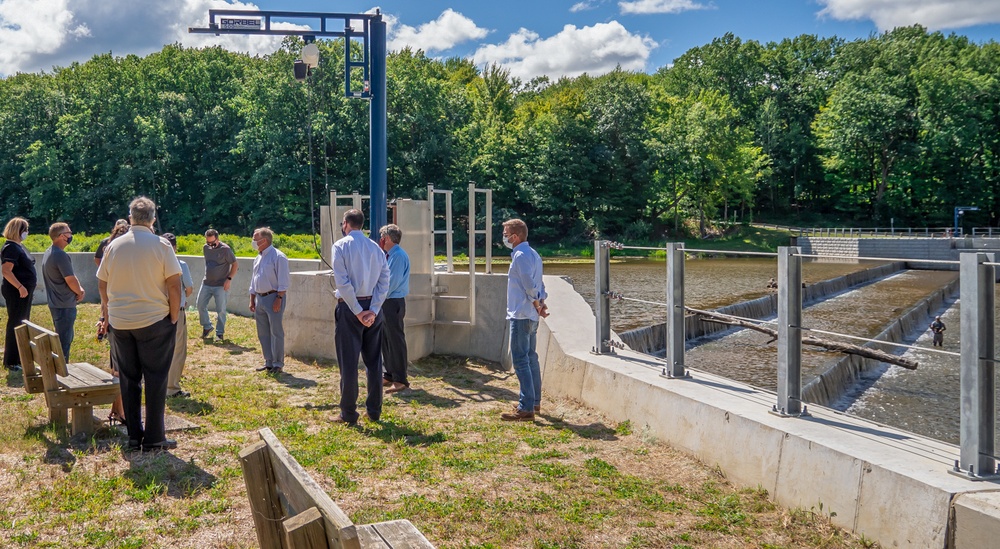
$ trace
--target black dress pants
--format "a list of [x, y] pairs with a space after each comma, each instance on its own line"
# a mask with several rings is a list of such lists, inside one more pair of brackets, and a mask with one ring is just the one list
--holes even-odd
[[384, 379], [409, 386], [407, 375], [407, 350], [404, 329], [404, 320], [406, 309], [405, 298], [390, 298], [385, 300], [382, 309], [384, 316], [384, 321], [382, 351], [385, 371]]
[[[368, 394], [365, 404], [369, 418], [376, 421], [380, 418], [382, 406], [382, 361], [381, 354], [383, 327], [383, 314], [379, 314], [372, 326], [366, 327], [361, 323], [345, 302], [339, 302], [335, 311], [336, 331], [335, 340], [338, 363], [341, 377], [340, 385], [341, 393], [340, 407], [342, 420], [352, 424], [358, 420], [357, 401], [359, 392], [358, 377], [358, 367], [359, 355], [365, 362], [367, 373], [367, 390]], [[363, 310], [369, 310], [371, 298], [358, 300]]]
[[[34, 287], [27, 287], [27, 297], [21, 298], [18, 290], [5, 280], [0, 285], [0, 292], [5, 300], [8, 317], [6, 325], [3, 365], [7, 367], [23, 364], [20, 356], [16, 341], [15, 328], [30, 317], [31, 306]], [[25, 356], [25, 361], [30, 362], [33, 358]]]
[[[175, 345], [176, 327], [168, 315], [163, 319], [143, 328], [126, 330], [111, 328], [109, 333], [114, 361], [118, 368], [125, 417], [130, 443], [150, 445], [166, 441], [164, 418], [168, 376]], [[145, 383], [145, 395], [146, 423], [143, 427], [141, 407], [143, 392], [143, 383]]]

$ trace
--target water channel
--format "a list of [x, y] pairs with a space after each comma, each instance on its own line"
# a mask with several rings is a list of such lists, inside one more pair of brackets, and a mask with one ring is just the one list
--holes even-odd
[[[905, 354], [921, 363], [916, 372], [884, 364], [870, 373], [834, 407], [852, 414], [947, 442], [958, 443], [959, 417], [959, 385], [958, 358], [920, 350], [910, 350]], [[802, 323], [808, 327], [872, 338], [899, 315], [932, 292], [957, 279], [958, 272], [906, 270], [880, 280], [841, 293], [805, 307]], [[688, 343], [685, 361], [688, 367], [704, 370], [773, 391], [776, 387], [776, 345], [765, 335], [745, 329]], [[776, 259], [745, 259], [688, 259], [685, 263], [685, 304], [698, 308], [713, 308], [765, 296], [767, 280], [776, 275]], [[618, 260], [611, 265], [611, 289], [630, 297], [659, 302], [665, 302], [665, 260]], [[611, 302], [612, 328], [619, 332], [664, 321], [663, 307], [630, 302]], [[592, 263], [545, 264], [545, 273], [566, 276], [593, 307], [594, 267]], [[874, 262], [809, 262], [803, 264], [803, 281], [810, 284], [878, 265]], [[803, 345], [803, 385], [844, 356]], [[947, 326], [944, 351], [959, 352], [959, 306], [957, 302], [941, 313]], [[907, 341], [930, 348], [930, 334], [918, 329]]]

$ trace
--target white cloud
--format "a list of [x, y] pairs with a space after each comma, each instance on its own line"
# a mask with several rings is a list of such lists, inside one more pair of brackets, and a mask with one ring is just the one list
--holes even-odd
[[612, 71], [619, 65], [626, 70], [644, 71], [651, 51], [657, 47], [657, 43], [650, 38], [631, 33], [617, 21], [580, 28], [568, 24], [557, 34], [548, 38], [541, 38], [537, 33], [523, 28], [511, 35], [504, 43], [481, 46], [472, 56], [477, 64], [498, 63], [510, 69], [512, 75], [526, 81], [537, 76], [546, 75], [555, 78], [566, 76], [573, 77], [584, 73], [599, 75]]
[[[161, 49], [164, 45], [178, 42], [188, 47], [219, 45], [231, 50], [256, 54], [271, 53], [279, 47], [282, 36], [267, 36], [188, 34], [188, 27], [208, 27], [208, 9], [259, 9], [254, 4], [219, 0], [159, 0], [155, 2], [137, 2], [133, 0], [0, 0], [0, 75], [50, 70], [55, 66], [66, 66], [75, 61], [84, 62], [94, 55], [110, 52], [117, 56], [132, 54], [145, 55]], [[274, 21], [271, 28], [306, 28], [302, 25]]]
[[395, 18], [388, 18], [387, 24], [389, 36], [387, 47], [391, 50], [399, 50], [407, 46], [427, 52], [447, 50], [463, 42], [481, 39], [487, 36], [488, 30], [477, 26], [473, 20], [449, 8], [444, 11], [437, 19], [421, 25], [417, 28], [406, 25], [397, 25]]
[[626, 14], [671, 14], [694, 10], [709, 9], [709, 6], [695, 2], [691, 0], [636, 0], [634, 1], [622, 1], [618, 3], [621, 13]]
[[820, 12], [820, 16], [828, 16], [841, 20], [872, 20], [880, 30], [888, 30], [901, 26], [920, 24], [932, 30], [945, 29], [954, 29], [983, 24], [1000, 23], [1000, 2], [988, 0], [818, 0], [826, 7]]
[[592, 10], [597, 8], [597, 4], [593, 2], [579, 2], [575, 4], [571, 7], [569, 11], [573, 13], [584, 11]]

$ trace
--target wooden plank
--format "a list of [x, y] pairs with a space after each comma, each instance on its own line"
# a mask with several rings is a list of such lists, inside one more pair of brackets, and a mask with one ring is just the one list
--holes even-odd
[[46, 395], [56, 393], [60, 390], [54, 369], [51, 362], [51, 353], [49, 339], [46, 335], [41, 334], [31, 339], [31, 345], [33, 360], [40, 368]]
[[21, 365], [23, 370], [24, 386], [26, 392], [30, 394], [44, 393], [44, 387], [40, 372], [38, 368], [35, 364], [31, 348], [31, 341], [30, 328], [23, 323], [15, 328], [15, 335], [19, 354], [21, 358]]
[[291, 549], [328, 549], [329, 547], [324, 525], [325, 521], [322, 515], [316, 507], [311, 507], [301, 513], [287, 519], [283, 523], [287, 547]]
[[285, 549], [285, 538], [280, 525], [283, 514], [278, 496], [276, 492], [269, 451], [265, 442], [261, 441], [241, 450], [239, 457], [259, 543], [262, 549]]
[[378, 523], [371, 525], [391, 549], [434, 549], [434, 547], [410, 521], [404, 519]]
[[46, 330], [46, 334], [49, 338], [49, 342], [50, 352], [53, 354], [52, 359], [52, 363], [56, 373], [62, 376], [67, 376], [68, 374], [64, 356], [63, 357], [60, 339], [56, 333]]
[[361, 545], [366, 549], [391, 549], [383, 539], [373, 525], [358, 525], [356, 527]]
[[279, 492], [285, 496], [289, 509], [289, 514], [295, 514], [313, 506], [317, 507], [327, 522], [326, 531], [331, 548], [360, 549], [360, 545], [355, 527], [350, 519], [333, 501], [287, 451], [269, 428], [264, 428], [259, 431], [261, 438], [267, 445], [271, 453], [271, 464]]
[[89, 406], [79, 406], [72, 409], [71, 437], [81, 433], [89, 434], [94, 432], [93, 413], [93, 408]]

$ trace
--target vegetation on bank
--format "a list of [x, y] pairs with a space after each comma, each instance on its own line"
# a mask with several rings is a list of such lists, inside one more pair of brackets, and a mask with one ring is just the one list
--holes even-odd
[[[415, 362], [410, 368], [412, 390], [386, 398], [381, 422], [362, 421], [356, 429], [333, 424], [339, 392], [338, 368], [326, 362], [287, 359], [284, 375], [273, 376], [253, 371], [262, 361], [252, 319], [230, 315], [225, 343], [200, 339], [196, 314], [188, 314], [189, 352], [183, 385], [193, 396], [168, 400], [167, 413], [194, 423], [194, 429], [169, 432], [179, 447], [168, 453], [129, 453], [122, 450], [128, 439], [116, 429], [102, 428], [91, 438], [68, 438], [68, 431], [49, 425], [42, 395], [25, 394], [19, 373], [6, 373], [0, 394], [0, 547], [22, 548], [256, 547], [256, 539], [238, 459], [238, 451], [256, 441], [256, 430], [267, 425], [318, 483], [357, 524], [408, 518], [440, 549], [647, 547], [723, 547], [857, 549], [875, 546], [870, 541], [832, 526], [823, 509], [780, 509], [763, 489], [734, 487], [720, 471], [667, 447], [630, 422], [614, 423], [568, 400], [545, 398], [535, 423], [507, 423], [498, 418], [517, 399], [517, 378], [493, 363], [457, 357], [433, 356]], [[85, 329], [97, 320], [97, 305], [80, 306], [72, 358], [108, 368], [108, 348]], [[45, 305], [32, 309], [32, 320], [51, 326]]]
[[[706, 238], [689, 237], [675, 241], [683, 242], [686, 248], [715, 250], [773, 252], [780, 246], [788, 245], [791, 233], [779, 230], [759, 228], [747, 225], [736, 225], [722, 230], [714, 231]], [[319, 236], [275, 234], [275, 245], [291, 258], [300, 259], [318, 259]], [[531, 243], [543, 258], [554, 261], [593, 257], [593, 243], [581, 244], [552, 243], [537, 245]], [[66, 252], [95, 252], [101, 239], [108, 237], [107, 233], [90, 235], [75, 232], [73, 242], [66, 248]], [[237, 256], [252, 257], [257, 254], [250, 237], [222, 233], [219, 239], [232, 247]], [[204, 236], [200, 234], [188, 235], [177, 235], [179, 255], [203, 255]], [[31, 252], [42, 252], [52, 243], [46, 234], [31, 234], [25, 244]], [[614, 256], [645, 257], [663, 257], [663, 252], [643, 250], [612, 250]], [[667, 241], [646, 239], [623, 242], [629, 245], [648, 247], [663, 247]], [[493, 259], [498, 262], [504, 262], [509, 256], [509, 251], [501, 246], [494, 246]], [[453, 260], [458, 263], [468, 263], [468, 256], [464, 253], [456, 253]], [[482, 263], [486, 260], [480, 254], [476, 263]], [[445, 257], [439, 254], [435, 260], [443, 262]]]

